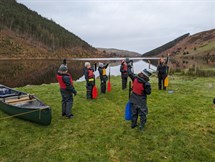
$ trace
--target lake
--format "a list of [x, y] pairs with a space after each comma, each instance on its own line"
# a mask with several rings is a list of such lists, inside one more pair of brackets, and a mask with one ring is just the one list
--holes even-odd
[[[0, 84], [2, 84], [11, 87], [18, 87], [28, 85], [39, 85], [44, 83], [48, 84], [49, 83], [53, 83], [57, 82], [56, 77], [56, 73], [58, 69], [62, 62], [62, 60], [0, 60]], [[74, 80], [80, 81], [84, 81], [83, 72], [84, 62], [86, 61], [69, 60], [67, 63], [70, 72]], [[120, 75], [120, 61], [109, 60], [110, 65], [111, 75], [115, 76]], [[148, 68], [148, 63], [147, 63], [143, 61], [135, 61], [134, 64], [134, 72], [137, 73], [144, 69], [144, 68]], [[97, 70], [95, 73], [96, 77], [100, 76], [99, 75]], [[151, 65], [151, 68], [155, 70], [156, 68], [157, 67]], [[90, 61], [92, 65], [93, 63], [94, 65], [95, 61]], [[109, 72], [109, 67], [107, 70], [107, 75]]]

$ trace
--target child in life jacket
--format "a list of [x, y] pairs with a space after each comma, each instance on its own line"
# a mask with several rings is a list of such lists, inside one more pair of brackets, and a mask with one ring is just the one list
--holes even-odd
[[71, 113], [73, 104], [73, 94], [76, 95], [77, 93], [73, 85], [72, 76], [68, 73], [68, 69], [66, 65], [67, 64], [62, 64], [60, 67], [56, 76], [57, 79], [60, 87], [60, 90], [62, 98], [62, 116], [66, 116], [68, 118], [72, 118], [74, 115]]
[[132, 72], [130, 67], [128, 67], [128, 74], [129, 76], [132, 80], [132, 93], [129, 100], [130, 100], [132, 112], [132, 115], [131, 128], [135, 128], [137, 125], [138, 114], [140, 117], [140, 130], [143, 131], [147, 120], [148, 109], [147, 104], [147, 95], [150, 95], [151, 93], [151, 86], [149, 82], [149, 78], [152, 74], [151, 72], [145, 69], [142, 71], [137, 75], [136, 75]]
[[128, 72], [127, 69], [128, 69], [127, 65], [126, 60], [122, 60], [121, 63], [120, 69], [122, 82], [122, 90], [126, 89], [127, 85]]
[[83, 69], [86, 82], [86, 84], [87, 94], [86, 92], [87, 99], [92, 99], [92, 93], [93, 87], [95, 84], [95, 79], [94, 70], [95, 69], [91, 68], [91, 66], [89, 62], [85, 62], [85, 66], [84, 69]]
[[106, 72], [106, 70], [109, 64], [107, 64], [99, 63], [98, 72], [99, 70], [101, 84], [100, 85], [101, 89], [101, 93], [106, 93], [106, 83], [108, 79]]

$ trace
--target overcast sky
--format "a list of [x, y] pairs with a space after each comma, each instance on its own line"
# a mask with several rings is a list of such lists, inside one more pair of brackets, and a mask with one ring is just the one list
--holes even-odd
[[144, 53], [168, 42], [188, 32], [192, 34], [203, 31], [215, 28], [215, 0], [17, 0], [17, 2], [21, 3], [44, 17], [51, 19], [90, 44], [95, 47], [114, 48], [127, 50]]

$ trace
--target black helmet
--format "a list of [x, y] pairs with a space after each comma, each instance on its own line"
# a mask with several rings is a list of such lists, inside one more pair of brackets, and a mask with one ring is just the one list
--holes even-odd
[[149, 78], [152, 74], [149, 70], [145, 69], [141, 71], [142, 74]]

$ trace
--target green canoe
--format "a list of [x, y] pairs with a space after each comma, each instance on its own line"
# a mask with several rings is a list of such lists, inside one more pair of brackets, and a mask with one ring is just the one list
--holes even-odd
[[50, 125], [52, 116], [51, 115], [51, 111], [50, 107], [46, 105], [33, 95], [30, 95], [26, 93], [15, 90], [12, 89], [3, 85], [0, 85], [0, 109], [11, 116], [37, 123], [43, 125]]

